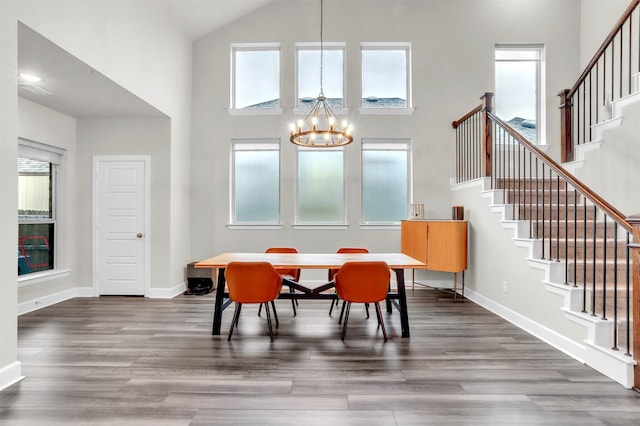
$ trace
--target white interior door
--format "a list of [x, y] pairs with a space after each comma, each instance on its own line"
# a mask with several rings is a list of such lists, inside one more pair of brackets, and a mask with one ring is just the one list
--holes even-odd
[[148, 258], [149, 248], [147, 232], [148, 187], [149, 159], [137, 157], [95, 157], [94, 162], [94, 231], [94, 281], [98, 295], [146, 295], [148, 287]]

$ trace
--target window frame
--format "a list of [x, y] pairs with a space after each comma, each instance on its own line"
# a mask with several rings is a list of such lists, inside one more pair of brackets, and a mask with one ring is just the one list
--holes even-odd
[[[231, 43], [230, 48], [230, 96], [228, 112], [231, 115], [278, 115], [282, 113], [282, 68], [281, 43]], [[278, 86], [278, 107], [248, 108], [244, 107], [239, 109], [236, 105], [236, 89], [237, 85], [236, 76], [236, 52], [251, 52], [253, 51], [257, 52], [264, 51], [274, 51], [278, 53], [278, 76], [277, 80]]]
[[[283, 226], [281, 222], [282, 212], [281, 202], [282, 200], [282, 187], [281, 183], [282, 179], [281, 160], [281, 143], [280, 139], [274, 138], [232, 138], [230, 146], [230, 172], [229, 181], [230, 185], [229, 196], [229, 220], [228, 229], [254, 229], [258, 227], [265, 229], [279, 229]], [[235, 154], [241, 151], [276, 151], [278, 154], [278, 192], [278, 221], [272, 221], [238, 222], [236, 218], [235, 204], [236, 194], [235, 181], [236, 169]]]
[[[360, 104], [359, 113], [365, 115], [411, 115], [415, 110], [413, 105], [412, 88], [412, 42], [360, 42], [360, 61], [361, 65], [360, 74]], [[362, 86], [364, 71], [363, 52], [368, 50], [391, 51], [404, 51], [406, 55], [406, 107], [400, 108], [385, 108], [365, 107], [363, 104], [363, 90]]]
[[[296, 150], [296, 163], [295, 186], [295, 210], [294, 215], [295, 219], [293, 229], [348, 229], [347, 216], [347, 198], [346, 159], [346, 150], [344, 146], [332, 148], [319, 148], [303, 147], [299, 146]], [[337, 152], [341, 152], [342, 156], [342, 219], [338, 221], [306, 221], [300, 220], [300, 165], [300, 154], [304, 152], [316, 152], [320, 153]]]
[[[543, 43], [529, 43], [521, 44], [497, 43], [494, 48], [494, 87], [496, 83], [495, 63], [500, 62], [531, 62], [535, 61], [536, 67], [536, 145], [546, 145], [546, 89], [545, 64], [546, 48]], [[533, 51], [538, 53], [537, 59], [496, 59], [496, 53], [499, 51], [515, 52], [526, 51]], [[498, 96], [494, 102], [498, 102]]]
[[62, 161], [65, 151], [62, 149], [21, 138], [18, 138], [18, 158], [26, 158], [49, 163], [51, 174], [50, 179], [51, 193], [50, 191], [51, 214], [51, 218], [45, 219], [29, 219], [21, 218], [18, 213], [18, 225], [47, 224], [53, 225], [53, 243], [51, 243], [53, 252], [52, 259], [53, 265], [49, 269], [18, 275], [18, 282], [19, 286], [40, 282], [46, 280], [50, 277], [55, 277], [61, 274], [66, 274], [70, 271], [59, 269], [59, 252], [61, 245], [59, 241], [60, 229], [60, 205], [59, 195], [60, 191], [60, 170]]
[[[293, 110], [295, 115], [305, 115], [316, 102], [310, 102], [309, 107], [301, 107], [298, 102], [299, 98], [299, 75], [300, 61], [299, 54], [301, 50], [320, 51], [321, 46], [319, 42], [295, 42], [295, 77]], [[348, 113], [347, 92], [347, 87], [346, 42], [323, 42], [322, 44], [325, 52], [329, 50], [338, 50], [342, 51], [342, 92], [343, 107], [337, 107], [331, 106], [335, 113], [339, 115], [344, 115]], [[320, 81], [318, 81], [318, 94], [320, 90]], [[317, 98], [317, 93], [314, 98]]]
[[[401, 221], [409, 217], [409, 207], [413, 200], [413, 152], [412, 148], [413, 144], [411, 138], [362, 138], [361, 147], [361, 227], [396, 227], [400, 225]], [[404, 217], [397, 221], [365, 221], [365, 181], [364, 177], [365, 165], [365, 160], [364, 155], [365, 151], [402, 151], [406, 152], [407, 182], [406, 181], [407, 199]]]

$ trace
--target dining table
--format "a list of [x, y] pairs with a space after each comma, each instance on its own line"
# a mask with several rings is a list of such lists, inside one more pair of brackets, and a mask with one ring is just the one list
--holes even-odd
[[[404, 269], [426, 269], [426, 263], [402, 253], [250, 253], [234, 252], [232, 253], [222, 253], [207, 259], [195, 263], [195, 268], [217, 269], [217, 280], [215, 292], [212, 335], [221, 335], [222, 313], [232, 302], [226, 289], [225, 272], [227, 265], [231, 262], [268, 262], [276, 268], [323, 269], [339, 269], [345, 262], [363, 262], [384, 261], [395, 272], [396, 280], [396, 292], [390, 286], [386, 300], [387, 313], [391, 313], [394, 307], [399, 310], [402, 337], [410, 337], [409, 322], [404, 274]], [[296, 282], [284, 278], [283, 286], [292, 289], [288, 292], [284, 291], [279, 294], [279, 299], [337, 299], [336, 292], [326, 292], [334, 288], [334, 282], [328, 282], [312, 286], [303, 282]]]

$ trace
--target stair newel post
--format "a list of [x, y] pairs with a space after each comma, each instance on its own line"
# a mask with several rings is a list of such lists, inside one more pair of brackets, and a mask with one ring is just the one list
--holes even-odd
[[572, 100], [569, 96], [570, 90], [566, 89], [557, 94], [560, 98], [561, 122], [560, 121], [561, 139], [561, 162], [563, 163], [574, 160], [573, 159], [572, 126]]
[[633, 306], [632, 317], [633, 328], [632, 333], [633, 345], [632, 352], [633, 356], [637, 363], [634, 368], [634, 387], [640, 390], [640, 213], [632, 217], [626, 219], [632, 225], [633, 229], [632, 233], [633, 239], [633, 243], [629, 244], [631, 254], [632, 272], [632, 293], [633, 297], [632, 306]]
[[483, 112], [484, 128], [482, 150], [482, 156], [484, 160], [483, 168], [484, 176], [487, 177], [492, 177], [492, 171], [491, 167], [492, 161], [492, 124], [488, 114], [492, 112], [492, 101], [494, 94], [490, 92], [487, 92], [480, 98], [484, 100]]

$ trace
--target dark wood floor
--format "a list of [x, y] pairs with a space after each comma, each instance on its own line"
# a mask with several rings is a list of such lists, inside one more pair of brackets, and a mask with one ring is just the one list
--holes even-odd
[[[366, 321], [363, 307], [354, 305], [345, 342], [341, 341], [336, 318], [328, 317], [328, 301], [301, 301], [295, 319], [288, 301], [277, 301], [280, 324], [274, 344], [269, 341], [264, 317], [257, 317], [257, 307], [246, 305], [231, 343], [223, 336], [210, 336], [213, 296], [181, 296], [169, 301], [128, 297], [79, 298], [19, 317], [19, 356], [26, 379], [0, 393], [0, 425], [108, 424], [113, 425], [368, 425], [636, 425], [640, 424], [640, 394], [626, 389], [472, 303], [452, 303], [449, 295], [437, 290], [416, 287], [409, 299], [412, 338], [401, 338], [398, 312], [384, 316], [392, 338], [384, 343], [374, 317]], [[232, 311], [226, 311], [222, 322], [226, 334]]]

